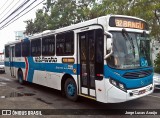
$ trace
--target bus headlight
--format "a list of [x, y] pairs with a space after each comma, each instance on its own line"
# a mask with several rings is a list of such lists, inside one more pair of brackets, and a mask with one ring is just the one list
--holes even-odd
[[111, 79], [110, 78], [110, 83], [114, 85], [115, 86], [117, 86], [117, 82], [115, 80]]
[[124, 85], [120, 83], [119, 82], [119, 86], [121, 89], [125, 89]]
[[111, 84], [120, 89], [124, 91], [124, 92], [128, 92], [127, 91], [124, 84], [121, 83], [111, 78], [109, 80]]

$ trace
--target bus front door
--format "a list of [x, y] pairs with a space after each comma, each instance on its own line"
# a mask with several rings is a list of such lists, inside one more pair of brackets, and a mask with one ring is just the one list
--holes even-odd
[[90, 31], [88, 31], [80, 33], [79, 36], [80, 53], [80, 83], [81, 89], [80, 87], [81, 94], [87, 95], [88, 96], [95, 97], [95, 62], [94, 64], [95, 60], [95, 47], [94, 49], [95, 45], [94, 34], [94, 30]]
[[10, 58], [9, 62], [10, 60], [10, 68], [11, 76], [15, 76], [14, 69], [14, 62], [15, 50], [15, 46], [11, 46], [10, 49], [10, 55], [9, 60]]
[[[104, 74], [103, 73], [103, 46], [102, 37], [104, 36], [99, 36], [102, 31], [101, 29], [96, 29], [98, 30], [92, 30], [79, 33], [79, 45], [80, 51], [79, 49], [80, 63], [80, 94], [87, 96], [93, 97], [94, 98], [96, 97], [95, 86], [95, 81], [97, 78], [98, 73], [100, 75]], [[99, 40], [97, 43], [96, 40]], [[99, 57], [100, 59], [100, 60], [98, 59]], [[99, 39], [100, 38], [102, 39]]]

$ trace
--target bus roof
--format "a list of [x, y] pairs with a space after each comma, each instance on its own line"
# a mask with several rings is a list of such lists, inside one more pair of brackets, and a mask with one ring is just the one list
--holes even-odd
[[[131, 18], [143, 21], [145, 20], [132, 16], [122, 15], [114, 15], [108, 14], [110, 15], [103, 16], [89, 20], [75, 24], [72, 24], [72, 25], [57, 29], [53, 30], [47, 30], [40, 33], [28, 36], [29, 39], [33, 39], [42, 37], [43, 36], [47, 36], [52, 34], [56, 34], [67, 31], [76, 29], [85, 27], [90, 25], [97, 24], [98, 24], [98, 21], [102, 19], [106, 19], [107, 20], [111, 17], [120, 17]], [[16, 41], [12, 42], [7, 43], [10, 44], [21, 42], [19, 41]]]

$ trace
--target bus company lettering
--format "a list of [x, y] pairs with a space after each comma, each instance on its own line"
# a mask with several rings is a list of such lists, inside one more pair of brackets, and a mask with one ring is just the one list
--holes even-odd
[[118, 19], [115, 19], [115, 21], [116, 27], [120, 27], [133, 28], [140, 29], [144, 29], [144, 23], [143, 23], [139, 21], [140, 22], [130, 21]]
[[73, 65], [67, 65], [69, 64], [62, 66], [61, 67], [57, 66], [56, 65], [56, 69], [65, 70], [73, 70], [73, 68], [74, 70]]
[[39, 57], [35, 57], [35, 62], [57, 62], [57, 58], [51, 57], [41, 57], [43, 58]]

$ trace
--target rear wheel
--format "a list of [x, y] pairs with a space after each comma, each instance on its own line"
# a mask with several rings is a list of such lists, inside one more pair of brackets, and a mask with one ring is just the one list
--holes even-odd
[[18, 71], [18, 81], [20, 84], [24, 84], [23, 75], [22, 71]]
[[65, 90], [65, 93], [66, 97], [72, 101], [76, 101], [78, 98], [77, 92], [77, 88], [76, 84], [74, 80], [70, 78], [68, 78], [65, 82], [65, 88], [64, 86]]

